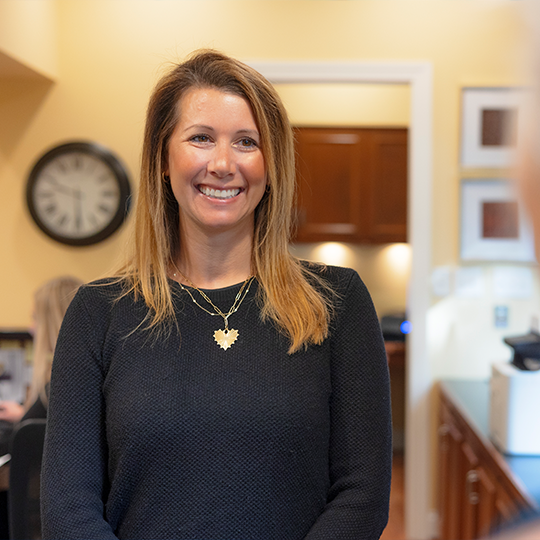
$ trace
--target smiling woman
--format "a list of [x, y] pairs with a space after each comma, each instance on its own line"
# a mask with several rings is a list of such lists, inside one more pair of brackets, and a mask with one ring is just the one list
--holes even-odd
[[369, 293], [354, 270], [308, 264], [291, 256], [288, 252], [295, 178], [293, 138], [285, 109], [273, 87], [255, 70], [216, 51], [200, 51], [171, 71], [156, 86], [148, 107], [132, 254], [113, 277], [82, 288], [70, 307], [59, 339], [54, 360], [42, 478], [43, 538], [135, 538], [299, 540], [378, 539], [387, 521], [391, 465], [391, 435], [388, 371], [381, 333]]

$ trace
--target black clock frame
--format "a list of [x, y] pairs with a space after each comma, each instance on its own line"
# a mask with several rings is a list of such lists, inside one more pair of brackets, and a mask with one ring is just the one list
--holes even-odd
[[[118, 230], [129, 214], [131, 203], [131, 190], [128, 173], [117, 156], [106, 148], [96, 143], [77, 141], [63, 144], [55, 147], [45, 153], [34, 165], [29, 175], [26, 190], [26, 196], [27, 206], [34, 221], [41, 230], [48, 236], [58, 242], [73, 246], [87, 246], [101, 242]], [[89, 154], [101, 160], [112, 170], [119, 187], [120, 197], [116, 213], [108, 225], [98, 233], [84, 238], [73, 238], [60, 235], [49, 229], [47, 225], [42, 221], [35, 207], [33, 193], [34, 187], [44, 167], [52, 160], [61, 155], [75, 152]]]

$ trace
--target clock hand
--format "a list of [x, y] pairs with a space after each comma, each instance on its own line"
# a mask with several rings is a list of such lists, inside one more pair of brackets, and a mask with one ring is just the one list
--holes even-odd
[[77, 230], [80, 231], [82, 223], [82, 209], [81, 204], [82, 198], [80, 189], [73, 189], [73, 193], [75, 198], [75, 225]]
[[69, 195], [74, 196], [74, 189], [71, 188], [59, 183], [56, 179], [52, 177], [47, 177], [50, 178], [51, 182], [50, 182], [55, 190]]

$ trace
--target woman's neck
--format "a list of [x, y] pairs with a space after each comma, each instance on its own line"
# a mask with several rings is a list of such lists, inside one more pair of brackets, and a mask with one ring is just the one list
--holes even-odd
[[[229, 231], [211, 236], [204, 234], [198, 234], [182, 235], [180, 255], [175, 262], [178, 270], [195, 285], [200, 288], [211, 289], [223, 288], [246, 280], [252, 273], [251, 263], [252, 259], [252, 237], [244, 235], [238, 237], [234, 232]], [[180, 281], [184, 281], [180, 275]]]

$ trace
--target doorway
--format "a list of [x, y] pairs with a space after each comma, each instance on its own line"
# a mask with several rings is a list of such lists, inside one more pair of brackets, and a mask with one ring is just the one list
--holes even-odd
[[407, 501], [405, 515], [407, 536], [420, 540], [431, 538], [433, 525], [431, 519], [431, 462], [430, 399], [429, 392], [433, 383], [427, 354], [426, 317], [429, 306], [429, 291], [428, 286], [431, 267], [431, 199], [432, 177], [432, 107], [433, 79], [431, 63], [422, 62], [247, 62], [275, 84], [282, 83], [359, 83], [408, 84], [410, 88], [409, 174], [408, 221], [409, 241], [413, 253], [409, 291], [408, 312], [412, 327], [407, 346], [406, 421], [405, 497]]

